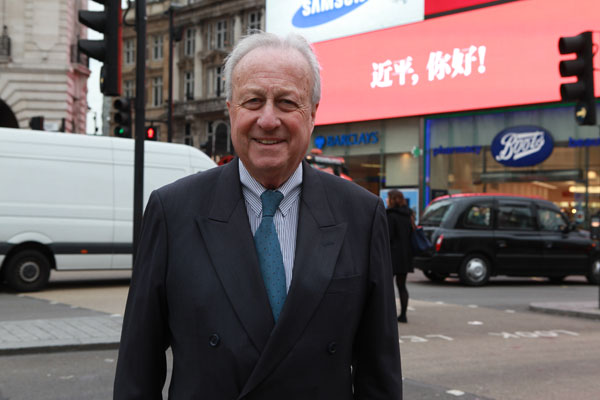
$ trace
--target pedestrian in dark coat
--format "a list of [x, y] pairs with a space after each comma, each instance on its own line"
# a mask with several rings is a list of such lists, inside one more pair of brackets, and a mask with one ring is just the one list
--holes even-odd
[[407, 273], [413, 272], [412, 261], [413, 256], [410, 241], [410, 235], [414, 227], [413, 215], [401, 191], [395, 190], [391, 190], [388, 194], [388, 203], [387, 214], [390, 242], [392, 264], [396, 282], [398, 288], [401, 306], [401, 311], [397, 321], [407, 323], [406, 313], [408, 304], [409, 296], [406, 286]]

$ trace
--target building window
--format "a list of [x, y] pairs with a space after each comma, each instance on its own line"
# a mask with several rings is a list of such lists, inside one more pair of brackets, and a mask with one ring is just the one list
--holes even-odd
[[193, 146], [194, 144], [193, 137], [191, 131], [191, 124], [186, 122], [185, 127], [184, 142], [186, 145]]
[[134, 64], [135, 62], [135, 43], [134, 39], [128, 39], [124, 41], [124, 63], [129, 65], [130, 64]]
[[210, 75], [209, 79], [210, 83], [210, 93], [209, 93], [211, 97], [220, 97], [224, 95], [224, 81], [222, 77], [222, 67], [218, 66], [220, 67], [215, 67], [209, 70]]
[[215, 23], [215, 49], [224, 49], [228, 45], [228, 41], [227, 20], [220, 20]]
[[194, 97], [194, 72], [192, 71], [187, 71], [184, 75], [184, 87], [185, 99], [188, 100], [192, 100]]
[[152, 85], [153, 100], [152, 104], [154, 107], [158, 107], [162, 105], [163, 101], [163, 84], [162, 77], [158, 76], [160, 77], [157, 77], [153, 78]]
[[190, 28], [185, 30], [185, 41], [184, 52], [185, 56], [193, 56], [195, 52], [195, 37], [196, 31], [194, 28]]
[[249, 34], [253, 31], [262, 29], [261, 28], [261, 19], [260, 12], [256, 11], [257, 12], [250, 12], [247, 17], [247, 30]]
[[154, 36], [153, 37], [153, 44], [152, 59], [155, 60], [162, 60], [163, 58], [163, 36], [161, 35], [156, 35]]
[[124, 96], [128, 98], [133, 98], [134, 96], [134, 84], [133, 80], [125, 80], [124, 83]]

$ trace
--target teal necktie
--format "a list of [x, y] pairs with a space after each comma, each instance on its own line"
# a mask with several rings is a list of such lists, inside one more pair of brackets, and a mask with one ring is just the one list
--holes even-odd
[[276, 323], [286, 297], [286, 282], [284, 265], [279, 241], [273, 220], [274, 215], [283, 197], [282, 193], [278, 191], [267, 190], [261, 194], [262, 208], [262, 220], [254, 236], [256, 249], [263, 279], [274, 318]]

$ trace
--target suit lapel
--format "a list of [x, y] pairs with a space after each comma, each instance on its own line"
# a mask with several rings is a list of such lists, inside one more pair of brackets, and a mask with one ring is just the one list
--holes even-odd
[[293, 276], [289, 292], [280, 317], [253, 372], [240, 394], [240, 398], [248, 393], [265, 378], [290, 351], [297, 342], [320, 302], [332, 278], [339, 252], [345, 236], [346, 223], [336, 224], [329, 207], [324, 188], [317, 173], [307, 164], [303, 162], [303, 180], [302, 197], [300, 206]]
[[208, 216], [197, 216], [197, 222], [212, 263], [227, 295], [237, 315], [258, 351], [262, 352], [273, 328], [273, 319], [261, 275], [240, 183], [237, 159], [225, 166], [217, 183], [211, 210]]

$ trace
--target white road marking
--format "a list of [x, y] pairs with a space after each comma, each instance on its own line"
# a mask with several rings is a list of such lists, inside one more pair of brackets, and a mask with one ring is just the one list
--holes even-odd
[[479, 321], [469, 321], [468, 324], [471, 325], [477, 326], [482, 325], [483, 325], [483, 322]]
[[468, 305], [469, 308], [478, 308], [478, 305], [470, 304], [472, 305]]
[[451, 337], [445, 335], [439, 334], [429, 334], [424, 337], [412, 335], [399, 336], [399, 343], [403, 343], [406, 341], [412, 343], [422, 343], [429, 342], [431, 338], [432, 339], [437, 339], [449, 341], [455, 340]]
[[459, 397], [459, 396], [463, 396], [465, 393], [465, 392], [455, 389], [450, 389], [452, 390], [447, 390], [446, 393], [452, 395]]
[[574, 336], [579, 336], [579, 333], [565, 330], [538, 330], [534, 331], [527, 331], [505, 332], [490, 332], [489, 335], [493, 336], [497, 336], [506, 339], [521, 339], [519, 338], [532, 339], [541, 338], [558, 337], [560, 334]]

